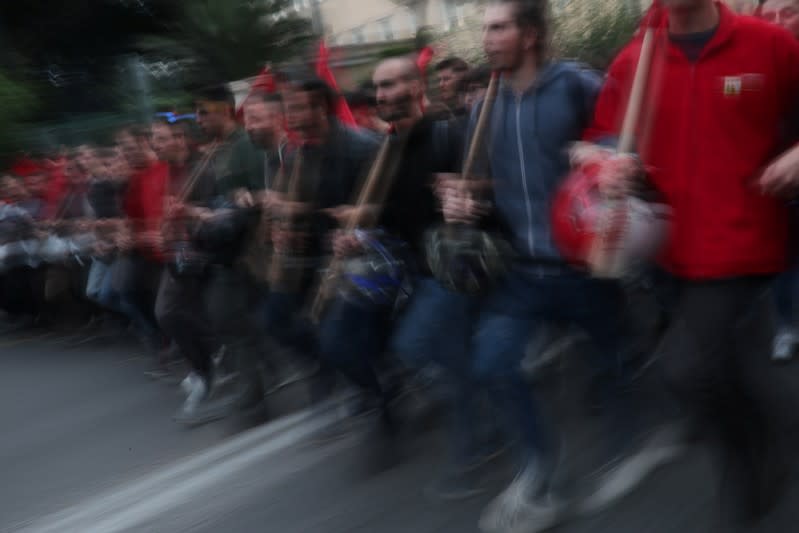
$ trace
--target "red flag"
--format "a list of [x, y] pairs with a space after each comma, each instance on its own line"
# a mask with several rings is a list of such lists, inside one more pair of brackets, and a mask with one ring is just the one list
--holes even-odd
[[429, 45], [420, 50], [419, 52], [416, 63], [418, 67], [423, 78], [426, 78], [426, 74], [428, 66], [432, 60], [435, 53], [433, 49]]
[[[417, 57], [416, 64], [420, 72], [422, 79], [423, 86], [427, 87], [427, 70], [428, 66], [432, 60], [435, 53], [433, 49], [429, 46], [425, 46], [419, 53]], [[422, 94], [420, 105], [423, 113], [425, 110], [425, 95]]]
[[[324, 42], [323, 40], [320, 43], [316, 65], [316, 74], [338, 94], [338, 86], [332, 71], [329, 65], [329, 52]], [[336, 106], [335, 113], [339, 121], [353, 127], [357, 127], [357, 123], [345, 99], [339, 95], [336, 100]]]

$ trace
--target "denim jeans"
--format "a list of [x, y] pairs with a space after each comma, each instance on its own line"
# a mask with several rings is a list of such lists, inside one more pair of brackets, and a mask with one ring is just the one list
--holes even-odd
[[627, 390], [627, 380], [620, 357], [622, 295], [621, 288], [613, 282], [594, 280], [575, 273], [541, 276], [518, 270], [511, 273], [484, 302], [478, 319], [472, 347], [473, 361], [473, 379], [489, 389], [499, 408], [507, 417], [513, 430], [518, 433], [524, 461], [536, 457], [553, 465], [558, 451], [552, 433], [547, 428], [530, 386], [523, 377], [520, 365], [525, 353], [525, 348], [537, 330], [550, 321], [574, 324], [584, 330], [592, 341], [595, 351], [590, 361], [599, 384], [603, 387], [603, 399], [615, 417], [616, 427], [612, 434], [629, 436], [630, 414], [622, 393]]
[[471, 337], [480, 302], [479, 297], [453, 292], [445, 288], [432, 278], [422, 278], [417, 282], [407, 308], [397, 321], [391, 343], [391, 350], [409, 369], [420, 370], [433, 363], [445, 370], [443, 386], [450, 409], [450, 436], [456, 465], [463, 466], [471, 462], [477, 452], [478, 438], [476, 429], [478, 425], [477, 405], [478, 388], [472, 381], [470, 350]]
[[160, 268], [136, 256], [118, 258], [111, 267], [111, 274], [106, 276], [97, 301], [100, 305], [120, 313], [127, 317], [151, 349], [156, 350], [160, 348], [163, 340], [161, 332], [155, 317], [155, 299], [149, 286], [152, 281], [150, 277], [157, 275], [160, 281]]
[[326, 364], [342, 373], [355, 384], [378, 397], [382, 397], [383, 391], [374, 366], [377, 359], [382, 356], [386, 346], [388, 329], [391, 313], [391, 307], [352, 302], [337, 298], [329, 306], [322, 318], [319, 329], [319, 342], [320, 354]]

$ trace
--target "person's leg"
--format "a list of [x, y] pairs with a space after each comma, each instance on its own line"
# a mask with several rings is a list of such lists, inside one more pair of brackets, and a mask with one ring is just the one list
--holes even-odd
[[[257, 348], [256, 337], [257, 332], [251, 327], [250, 317], [256, 300], [256, 290], [243, 273], [227, 268], [216, 268], [212, 273], [207, 286], [205, 302], [211, 327], [217, 337], [225, 347], [224, 357], [219, 364], [220, 375], [217, 384], [232, 381], [236, 385], [242, 407], [252, 405], [263, 400], [263, 386], [261, 378], [259, 355]], [[229, 379], [221, 379], [225, 375]]]
[[786, 361], [791, 359], [799, 342], [799, 331], [796, 326], [795, 305], [796, 291], [799, 284], [799, 268], [795, 267], [777, 277], [773, 284], [773, 291], [777, 322], [777, 330], [771, 349], [772, 359], [776, 361]]
[[156, 353], [164, 348], [164, 339], [154, 315], [154, 299], [152, 295], [152, 288], [156, 283], [152, 279], [156, 274], [157, 268], [144, 259], [137, 255], [120, 258], [116, 267], [114, 287], [118, 309], [130, 319], [133, 326], [143, 341], [148, 350]]
[[386, 323], [388, 316], [387, 309], [351, 303], [338, 298], [330, 304], [321, 321], [319, 328], [319, 340], [320, 354], [329, 365], [337, 370], [366, 392], [382, 399], [383, 391], [372, 362], [378, 357], [384, 348]]
[[479, 317], [473, 346], [475, 379], [486, 386], [500, 409], [506, 415], [511, 434], [518, 437], [521, 456], [517, 477], [483, 512], [480, 521], [482, 530], [499, 531], [540, 530], [551, 527], [558, 522], [560, 506], [552, 500], [551, 483], [557, 462], [558, 448], [557, 437], [549, 427], [530, 386], [523, 376], [521, 365], [527, 343], [538, 333], [547, 313], [552, 307], [546, 282], [542, 279], [531, 278], [519, 273], [513, 273], [488, 299]]
[[92, 262], [86, 286], [86, 297], [93, 302], [102, 305], [100, 301], [100, 294], [102, 290], [105, 278], [109, 271], [109, 265], [102, 261], [96, 259]]
[[452, 447], [452, 456], [456, 469], [463, 469], [477, 460], [479, 444], [476, 430], [480, 424], [476, 406], [480, 391], [472, 380], [470, 351], [472, 331], [479, 307], [479, 298], [446, 289], [433, 279], [423, 277], [417, 283], [408, 306], [396, 322], [391, 341], [391, 351], [409, 368], [418, 372], [433, 364], [443, 368], [442, 383], [436, 383], [444, 391], [450, 419], [450, 435]]
[[762, 356], [768, 346], [769, 330], [763, 317], [754, 317], [752, 304], [762, 297], [767, 287], [763, 280], [739, 279], [704, 283], [685, 283], [674, 321], [661, 346], [665, 374], [671, 389], [696, 421], [696, 426], [715, 442], [726, 478], [725, 492], [731, 489], [740, 500], [730, 502], [748, 518], [758, 518], [762, 506], [758, 503], [760, 463], [763, 459], [764, 443], [776, 439], [766, 405], [761, 398], [773, 393], [775, 382], [752, 388], [752, 379], [740, 364]]
[[166, 269], [162, 276], [156, 301], [155, 314], [160, 326], [175, 342], [193, 370], [210, 385], [212, 374], [212, 364], [211, 357], [217, 346], [213, 339], [211, 327], [206, 318], [203, 305], [202, 295], [204, 287], [201, 279], [191, 277], [176, 278]]
[[602, 281], [576, 275], [551, 279], [548, 289], [550, 293], [548, 299], [552, 304], [551, 316], [558, 321], [575, 324], [588, 334], [591, 349], [586, 353], [592, 372], [592, 386], [596, 388], [602, 407], [606, 409], [611, 424], [609, 441], [612, 454], [616, 455], [629, 450], [636, 431], [638, 418], [629, 394], [631, 377], [622, 352], [627, 347], [624, 342], [629, 340], [628, 331], [623, 324], [624, 310], [623, 294], [620, 285], [611, 281]]

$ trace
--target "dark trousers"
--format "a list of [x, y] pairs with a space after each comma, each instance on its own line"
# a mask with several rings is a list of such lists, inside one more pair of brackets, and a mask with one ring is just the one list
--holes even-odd
[[204, 299], [205, 279], [197, 277], [176, 277], [166, 268], [162, 276], [156, 301], [155, 312], [160, 327], [177, 345], [190, 364], [193, 370], [207, 380], [211, 379], [212, 365], [211, 357], [219, 345], [215, 342], [210, 320], [206, 312]]
[[483, 302], [472, 342], [472, 371], [475, 382], [488, 389], [502, 411], [507, 414], [512, 429], [518, 432], [524, 460], [536, 455], [554, 463], [557, 447], [551, 430], [545, 422], [542, 410], [523, 375], [520, 366], [528, 341], [541, 331], [544, 324], [552, 321], [573, 324], [585, 331], [590, 338], [594, 349], [588, 358], [598, 384], [602, 386], [603, 403], [608, 407], [612, 425], [612, 447], [625, 446], [634, 430], [635, 416], [627, 394], [629, 377], [620, 357], [620, 344], [624, 337], [621, 316], [622, 293], [620, 287], [612, 282], [596, 280], [574, 273], [560, 275], [540, 276], [519, 270], [511, 273]]
[[780, 453], [781, 435], [792, 424], [789, 376], [781, 369], [769, 364], [768, 354], [774, 331], [773, 305], [769, 289], [772, 279], [763, 277], [754, 277], [706, 282], [677, 282], [672, 321], [661, 342], [659, 350], [667, 383], [686, 412], [716, 445], [725, 475], [724, 487], [742, 491], [744, 500], [734, 502], [741, 512], [759, 513], [764, 489], [773, 490], [773, 483], [767, 480], [776, 468], [779, 472], [783, 464]]
[[321, 356], [326, 363], [340, 372], [356, 385], [378, 397], [383, 397], [383, 391], [375, 367], [376, 360], [382, 356], [387, 343], [389, 323], [391, 312], [391, 307], [350, 302], [343, 299], [337, 299], [331, 303], [322, 320], [319, 329], [319, 344]]

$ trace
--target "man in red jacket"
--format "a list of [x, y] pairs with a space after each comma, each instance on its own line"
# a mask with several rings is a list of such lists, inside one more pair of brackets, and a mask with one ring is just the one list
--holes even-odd
[[[742, 518], [758, 519], [774, 505], [783, 483], [772, 474], [786, 472], [778, 450], [777, 428], [782, 421], [779, 405], [786, 405], [778, 375], [765, 377], [771, 368], [764, 364], [772, 336], [769, 290], [773, 276], [786, 268], [788, 241], [788, 215], [781, 193], [799, 184], [799, 149], [791, 151], [771, 163], [788, 145], [781, 125], [791, 115], [799, 95], [799, 43], [788, 32], [753, 18], [737, 16], [722, 3], [711, 0], [663, 0], [665, 9], [649, 86], [650, 99], [643, 115], [637, 149], [650, 181], [673, 210], [671, 233], [659, 261], [674, 281], [674, 316], [660, 348], [667, 381], [687, 410], [720, 442], [728, 477], [724, 488], [740, 489]], [[590, 138], [617, 135], [643, 40], [635, 38], [614, 61], [599, 99]], [[622, 195], [641, 172], [637, 157], [622, 155], [623, 163], [601, 177], [603, 192], [609, 196]]]
[[154, 316], [155, 291], [162, 267], [163, 241], [161, 226], [165, 201], [164, 197], [169, 177], [168, 165], [159, 161], [150, 144], [150, 133], [148, 128], [134, 126], [121, 129], [116, 136], [116, 141], [131, 169], [128, 189], [124, 199], [124, 210], [130, 222], [132, 239], [128, 255], [120, 258], [115, 265], [115, 292], [125, 313], [133, 322], [146, 347], [153, 352], [159, 352], [164, 346], [164, 340]]

